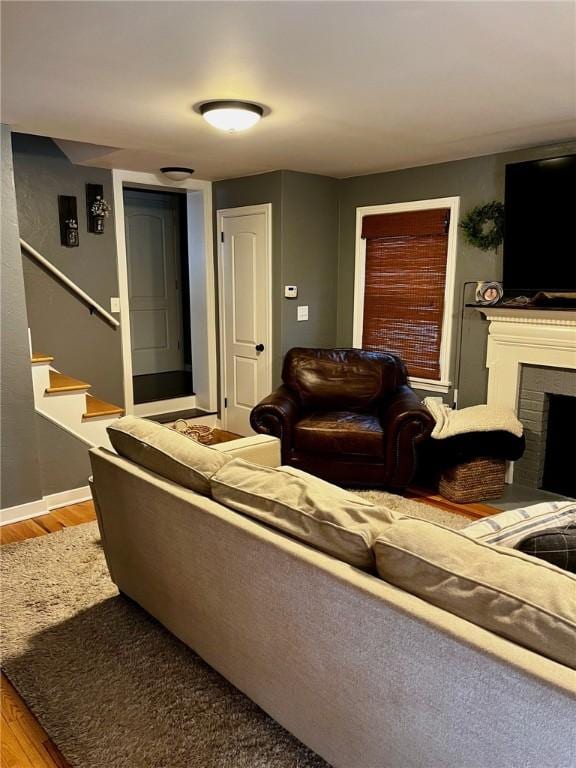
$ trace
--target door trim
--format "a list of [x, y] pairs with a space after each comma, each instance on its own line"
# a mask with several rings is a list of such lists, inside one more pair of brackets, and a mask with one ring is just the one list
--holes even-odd
[[131, 340], [129, 315], [128, 268], [126, 248], [124, 203], [123, 194], [125, 185], [135, 186], [150, 190], [185, 190], [187, 195], [188, 244], [189, 262], [191, 309], [193, 374], [196, 394], [187, 399], [186, 408], [199, 407], [209, 411], [216, 411], [217, 395], [217, 337], [215, 327], [216, 314], [215, 301], [215, 279], [213, 258], [212, 203], [212, 182], [190, 179], [175, 183], [154, 174], [112, 169], [119, 299], [120, 304], [124, 405], [126, 414], [135, 414], [132, 377]]
[[268, 306], [268, 346], [269, 352], [266, 376], [268, 390], [272, 392], [273, 329], [272, 308], [272, 203], [265, 203], [257, 205], [247, 206], [217, 210], [218, 262], [218, 303], [219, 337], [220, 346], [219, 355], [220, 379], [220, 418], [223, 430], [227, 428], [227, 412], [224, 406], [224, 401], [227, 388], [225, 344], [224, 333], [224, 297], [222, 289], [223, 283], [223, 244], [220, 236], [223, 231], [224, 219], [265, 213], [266, 220], [266, 230], [268, 263], [266, 287]]

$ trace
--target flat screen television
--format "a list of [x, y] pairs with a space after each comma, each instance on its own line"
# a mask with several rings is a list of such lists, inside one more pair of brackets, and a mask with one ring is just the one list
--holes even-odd
[[505, 221], [503, 263], [503, 286], [505, 294], [511, 296], [522, 294], [531, 296], [540, 291], [576, 291], [576, 155], [560, 157], [506, 165], [505, 186]]

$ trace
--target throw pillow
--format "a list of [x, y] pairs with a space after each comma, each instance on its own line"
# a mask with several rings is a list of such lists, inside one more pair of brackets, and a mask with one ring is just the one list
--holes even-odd
[[549, 528], [562, 526], [576, 521], [576, 501], [568, 502], [547, 502], [503, 512], [474, 522], [462, 529], [462, 533], [472, 538], [491, 544], [508, 547], [514, 547], [529, 534], [544, 530]]
[[576, 522], [561, 528], [554, 528], [529, 535], [516, 545], [516, 549], [537, 558], [542, 559], [558, 567], [576, 574]]

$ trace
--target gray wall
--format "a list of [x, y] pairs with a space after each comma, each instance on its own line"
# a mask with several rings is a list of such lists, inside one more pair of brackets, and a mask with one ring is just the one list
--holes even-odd
[[37, 436], [38, 440], [41, 478], [43, 495], [48, 495], [87, 486], [91, 471], [88, 450], [88, 446], [63, 429], [48, 420], [39, 414], [35, 414]]
[[[85, 205], [85, 183], [95, 183], [104, 185], [104, 196], [110, 203], [112, 199], [111, 171], [73, 165], [50, 139], [22, 134], [13, 134], [15, 184], [21, 237], [46, 257], [106, 309], [110, 309], [110, 297], [118, 295], [116, 252], [113, 216], [107, 219], [104, 235], [93, 235], [87, 232]], [[29, 258], [24, 257], [24, 270], [28, 315], [34, 350], [55, 356], [55, 369], [92, 384], [92, 394], [119, 405], [123, 405], [122, 366], [120, 330], [115, 330], [97, 315], [91, 315], [85, 305]], [[59, 243], [58, 194], [77, 196], [80, 247], [67, 249]]]
[[[329, 347], [335, 344], [337, 282], [338, 216], [337, 181], [329, 177], [286, 171], [282, 174], [282, 265], [281, 296], [285, 283], [298, 285], [299, 292], [297, 301], [282, 299], [283, 312], [282, 329], [282, 355], [293, 346]], [[309, 305], [309, 321], [297, 321], [297, 305]]]
[[18, 222], [16, 209], [9, 128], [3, 125], [1, 131], [1, 308], [0, 425], [1, 433], [0, 508], [10, 507], [36, 500], [42, 497], [35, 422], [22, 264], [19, 242]]
[[[504, 176], [506, 163], [572, 153], [576, 153], [576, 141], [555, 145], [385, 173], [339, 180], [339, 207], [340, 213], [339, 236], [338, 313], [338, 345], [348, 345], [352, 343], [356, 207], [452, 196], [460, 196], [461, 216], [477, 204], [504, 199]], [[475, 309], [463, 309], [463, 304], [473, 298], [473, 286], [466, 287], [466, 300], [462, 298], [466, 281], [502, 279], [502, 254], [484, 253], [465, 243], [459, 232], [456, 274], [455, 331], [452, 355], [452, 381], [458, 386], [458, 351], [462, 352], [458, 402], [460, 407], [485, 402], [487, 383], [487, 372], [485, 366], [487, 323]], [[460, 318], [463, 310], [464, 316], [462, 327], [462, 342], [460, 346]]]
[[[338, 212], [337, 205], [337, 181], [327, 177], [290, 171], [278, 171], [270, 173], [217, 182], [213, 186], [213, 204], [215, 215], [217, 210], [266, 203], [272, 203], [273, 313], [273, 377], [275, 385], [279, 383], [282, 360], [285, 352], [293, 346], [331, 346], [335, 345]], [[284, 284], [298, 284], [299, 291], [298, 300], [285, 299], [283, 293]], [[296, 318], [296, 306], [305, 303], [309, 306], [309, 320], [298, 322]]]

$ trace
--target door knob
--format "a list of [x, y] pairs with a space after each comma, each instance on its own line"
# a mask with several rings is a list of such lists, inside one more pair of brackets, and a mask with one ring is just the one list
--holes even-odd
[[257, 352], [261, 352], [265, 350], [264, 344], [260, 344], [262, 343], [255, 345], [255, 349]]

